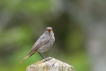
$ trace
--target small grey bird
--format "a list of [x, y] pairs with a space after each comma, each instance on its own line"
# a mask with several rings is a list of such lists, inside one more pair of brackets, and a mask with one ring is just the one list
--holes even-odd
[[51, 27], [47, 27], [44, 33], [43, 32], [43, 36], [42, 34], [41, 36], [35, 43], [32, 47], [30, 51], [26, 56], [21, 62], [22, 63], [26, 58], [30, 57], [36, 52], [38, 52], [44, 60], [44, 58], [45, 58], [43, 54], [41, 53], [48, 51], [53, 44], [55, 40], [54, 34]]

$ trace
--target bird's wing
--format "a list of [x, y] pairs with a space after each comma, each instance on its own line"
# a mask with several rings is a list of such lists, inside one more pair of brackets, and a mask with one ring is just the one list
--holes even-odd
[[32, 48], [31, 50], [24, 58], [21, 62], [22, 63], [26, 58], [30, 57], [42, 46], [49, 42], [50, 37], [48, 36], [41, 36], [35, 43]]
[[50, 37], [48, 36], [41, 36], [35, 43], [31, 49], [31, 51], [27, 54], [29, 54], [33, 55], [39, 48], [49, 42]]

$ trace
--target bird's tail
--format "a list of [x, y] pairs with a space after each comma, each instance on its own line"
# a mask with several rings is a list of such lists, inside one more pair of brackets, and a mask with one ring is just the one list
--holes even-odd
[[21, 63], [26, 59], [31, 56], [29, 55], [25, 56], [24, 59], [19, 63]]

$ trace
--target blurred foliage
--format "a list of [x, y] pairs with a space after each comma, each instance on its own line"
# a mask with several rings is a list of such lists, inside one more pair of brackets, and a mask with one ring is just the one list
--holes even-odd
[[50, 56], [68, 63], [74, 66], [75, 71], [88, 71], [88, 67], [89, 65], [87, 57], [87, 55], [84, 48], [83, 47], [84, 38], [83, 35], [82, 27], [77, 24], [78, 23], [73, 20], [70, 20], [67, 14], [64, 13], [60, 16], [55, 19], [53, 18], [56, 18], [52, 16], [50, 12], [50, 6], [51, 8], [50, 1], [48, 0], [0, 0], [0, 22], [0, 71], [25, 71], [27, 66], [31, 64], [40, 60], [41, 58], [39, 54], [37, 53], [35, 54], [31, 57], [26, 60], [25, 61], [23, 64], [20, 64], [21, 59], [28, 53], [34, 43], [44, 31], [47, 26], [49, 26], [53, 27], [53, 28], [55, 35], [56, 40], [53, 46], [48, 52], [44, 53], [46, 56]]

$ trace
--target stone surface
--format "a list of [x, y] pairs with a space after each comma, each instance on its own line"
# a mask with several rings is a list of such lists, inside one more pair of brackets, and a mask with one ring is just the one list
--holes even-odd
[[49, 58], [44, 59], [33, 64], [27, 67], [26, 71], [74, 71], [74, 70], [73, 66], [70, 65], [64, 62], [63, 62], [51, 57], [47, 57]]

